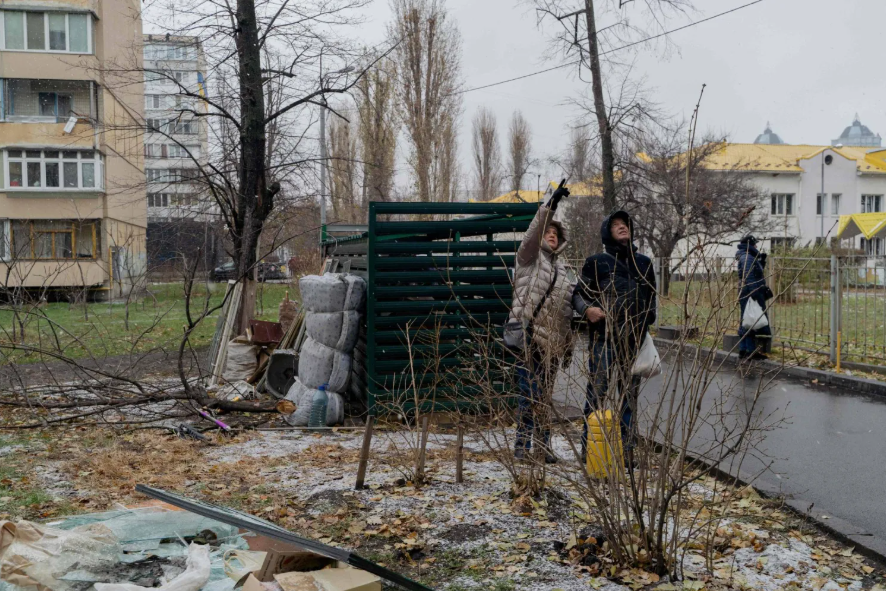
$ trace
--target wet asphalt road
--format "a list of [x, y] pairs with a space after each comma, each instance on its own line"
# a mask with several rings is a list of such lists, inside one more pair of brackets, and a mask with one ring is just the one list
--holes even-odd
[[[761, 473], [757, 480], [769, 490], [780, 490], [787, 498], [802, 499], [804, 507], [814, 502], [814, 510], [846, 521], [855, 526], [859, 534], [872, 534], [886, 540], [886, 398], [856, 394], [834, 388], [812, 385], [788, 378], [770, 380], [757, 405], [757, 410], [774, 418], [784, 417], [781, 426], [764, 434], [755, 457], [747, 457], [740, 469], [746, 474]], [[728, 392], [732, 403], [740, 405], [752, 398], [760, 381], [760, 374], [739, 375], [731, 365], [723, 365], [706, 393], [704, 407], [721, 398], [721, 392]], [[556, 396], [561, 402], [578, 407], [583, 399], [585, 382], [581, 368], [587, 357], [577, 353], [567, 376], [561, 376]], [[658, 396], [664, 376], [658, 376], [643, 387], [642, 399]], [[702, 430], [698, 444], [703, 446], [706, 433]]]

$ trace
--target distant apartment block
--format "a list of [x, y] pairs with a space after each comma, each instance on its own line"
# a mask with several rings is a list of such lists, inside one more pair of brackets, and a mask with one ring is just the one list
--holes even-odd
[[146, 124], [144, 140], [144, 152], [146, 164], [148, 222], [158, 222], [181, 218], [208, 221], [214, 208], [201, 196], [198, 165], [195, 160], [202, 162], [207, 152], [207, 135], [206, 118], [197, 117], [196, 113], [205, 112], [205, 103], [197, 97], [186, 94], [205, 95], [205, 61], [201, 45], [196, 37], [171, 37], [163, 35], [144, 35], [145, 91], [144, 103]]
[[26, 288], [30, 291], [79, 289], [110, 297], [124, 294], [143, 279], [146, 261], [145, 238], [147, 222], [143, 199], [144, 171], [142, 144], [143, 108], [142, 83], [130, 73], [141, 69], [140, 56], [133, 52], [142, 39], [139, 0], [7, 0], [0, 5], [0, 221], [0, 292]]

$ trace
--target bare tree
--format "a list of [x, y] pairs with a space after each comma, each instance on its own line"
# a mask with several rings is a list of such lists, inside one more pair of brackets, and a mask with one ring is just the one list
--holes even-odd
[[394, 53], [399, 82], [397, 92], [411, 151], [408, 161], [414, 175], [418, 200], [423, 201], [447, 201], [451, 199], [454, 183], [451, 175], [455, 161], [450, 159], [455, 149], [454, 136], [446, 131], [459, 118], [461, 107], [461, 96], [453, 93], [459, 89], [461, 41], [456, 25], [449, 19], [444, 0], [391, 0], [391, 6], [395, 17], [388, 30], [393, 43], [398, 43]]
[[530, 130], [528, 122], [519, 110], [514, 112], [510, 123], [508, 149], [509, 147], [508, 173], [512, 190], [517, 192], [521, 189], [523, 179], [532, 163], [530, 152]]
[[395, 102], [397, 77], [395, 67], [390, 60], [384, 60], [364, 76], [358, 84], [356, 96], [359, 124], [360, 150], [362, 155], [363, 169], [362, 187], [364, 204], [370, 201], [391, 201], [392, 195], [396, 146], [396, 139], [398, 131]]
[[361, 211], [362, 205], [357, 197], [357, 139], [352, 131], [354, 126], [348, 121], [343, 119], [334, 119], [330, 126], [328, 145], [330, 185], [330, 194], [334, 219], [343, 222], [356, 222], [363, 217]]
[[[551, 16], [562, 26], [555, 45], [570, 59], [577, 55], [580, 78], [585, 81], [584, 75], [590, 73], [590, 98], [584, 105], [596, 124], [600, 160], [601, 190], [605, 211], [612, 211], [617, 207], [619, 198], [616, 175], [619, 134], [634, 127], [637, 119], [649, 115], [640, 88], [629, 82], [629, 70], [619, 76], [618, 69], [625, 65], [612, 61], [604, 63], [603, 58], [607, 48], [638, 43], [650, 34], [643, 26], [643, 21], [648, 21], [653, 29], [660, 31], [668, 15], [691, 7], [691, 0], [648, 0], [642, 3], [632, 3], [621, 0], [535, 0], [540, 20]], [[598, 28], [599, 17], [605, 17], [613, 22], [604, 28]], [[631, 19], [632, 8], [637, 18]]]
[[[686, 129], [679, 126], [675, 129], [648, 134], [644, 141], [635, 151], [637, 155], [623, 183], [624, 202], [632, 208], [638, 238], [650, 245], [654, 253], [668, 263], [680, 243], [688, 240], [685, 255], [695, 252], [702, 254], [712, 246], [751, 230], [758, 231], [765, 230], [770, 221], [759, 209], [764, 200], [759, 189], [740, 170], [717, 170], [712, 160], [726, 139], [709, 136], [690, 151], [686, 143]], [[668, 295], [669, 268], [663, 268], [661, 275], [664, 283], [659, 287], [663, 295]]]
[[501, 179], [501, 159], [497, 128], [497, 122], [493, 112], [482, 106], [473, 119], [472, 128], [472, 147], [474, 171], [478, 198], [483, 201], [487, 201], [497, 196]]
[[586, 125], [579, 125], [571, 129], [569, 147], [566, 156], [565, 166], [568, 177], [572, 183], [583, 182], [589, 182], [595, 173], [592, 139]]

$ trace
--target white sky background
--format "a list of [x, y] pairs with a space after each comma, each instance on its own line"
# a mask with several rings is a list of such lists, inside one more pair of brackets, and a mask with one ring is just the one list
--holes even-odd
[[[689, 117], [703, 82], [707, 84], [701, 111], [700, 129], [725, 134], [733, 142], [752, 142], [768, 122], [787, 143], [827, 144], [841, 133], [857, 112], [866, 126], [886, 137], [886, 78], [880, 65], [886, 33], [886, 0], [766, 0], [756, 5], [670, 35], [673, 51], [664, 57], [662, 43], [648, 44], [636, 48], [635, 78], [644, 77], [652, 96], [666, 114]], [[458, 26], [463, 40], [462, 72], [466, 89], [555, 66], [560, 62], [545, 60], [556, 25], [549, 23], [540, 31], [529, 0], [446, 0], [450, 15]], [[578, 96], [587, 85], [576, 80], [575, 69], [564, 69], [465, 95], [459, 147], [463, 178], [471, 185], [470, 142], [471, 119], [481, 105], [491, 108], [498, 117], [501, 144], [504, 148], [508, 122], [513, 110], [520, 109], [531, 124], [533, 157], [561, 155], [569, 139], [568, 126], [579, 114], [567, 101]], [[390, 11], [387, 0], [376, 0], [364, 10], [365, 23], [351, 29], [366, 46], [382, 46]], [[750, 0], [695, 0], [695, 13], [674, 17], [667, 24], [668, 30], [742, 5]], [[398, 145], [398, 186], [410, 183], [404, 160], [408, 147], [403, 137]], [[626, 15], [638, 19], [645, 3], [635, 0], [625, 7]], [[542, 184], [558, 175], [555, 167], [542, 166]], [[533, 173], [524, 182], [524, 189], [535, 189], [536, 179]], [[611, 25], [611, 19], [600, 18], [597, 26]], [[151, 30], [150, 17], [145, 22], [146, 33]], [[629, 59], [631, 50], [619, 54]]]
[[[886, 32], [886, 0], [765, 0], [759, 4], [671, 35], [676, 51], [662, 58], [662, 47], [650, 44], [639, 51], [636, 72], [645, 77], [656, 101], [666, 113], [689, 116], [703, 82], [707, 84], [700, 117], [700, 127], [726, 134], [734, 142], [753, 142], [768, 121], [787, 143], [828, 144], [850, 124], [855, 113], [876, 133], [886, 134], [886, 77], [879, 65]], [[517, 0], [448, 0], [448, 7], [461, 32], [463, 43], [462, 68], [466, 87], [477, 86], [557, 65], [543, 59], [550, 37], [536, 26], [535, 14], [528, 5]], [[578, 113], [564, 101], [579, 94], [585, 85], [576, 80], [574, 70], [565, 69], [489, 89], [465, 94], [460, 147], [463, 174], [470, 171], [470, 123], [475, 111], [484, 104], [497, 114], [503, 143], [509, 117], [514, 109], [520, 109], [531, 124], [534, 156], [560, 154], [568, 140], [567, 126]], [[369, 45], [381, 42], [390, 13], [386, 0], [378, 0], [366, 10], [367, 21], [360, 29]], [[668, 30], [744, 4], [747, 0], [696, 0], [696, 13], [670, 20]], [[641, 1], [626, 5], [633, 11], [642, 9]], [[535, 189], [534, 179], [524, 188]]]

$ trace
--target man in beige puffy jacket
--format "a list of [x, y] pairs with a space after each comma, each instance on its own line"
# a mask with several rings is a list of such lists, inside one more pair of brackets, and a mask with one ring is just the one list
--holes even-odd
[[567, 244], [566, 229], [553, 218], [560, 200], [570, 194], [561, 184], [545, 205], [541, 206], [529, 227], [517, 252], [512, 310], [509, 319], [529, 325], [529, 341], [526, 350], [520, 353], [517, 370], [520, 392], [515, 457], [521, 460], [531, 448], [533, 439], [545, 448], [545, 462], [552, 463], [557, 460], [548, 447], [550, 414], [549, 407], [558, 366], [572, 348], [571, 320], [573, 315], [572, 300], [575, 282], [570, 281], [562, 257]]

